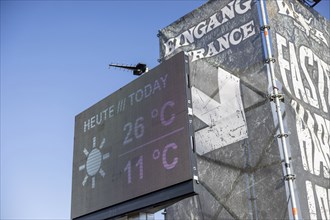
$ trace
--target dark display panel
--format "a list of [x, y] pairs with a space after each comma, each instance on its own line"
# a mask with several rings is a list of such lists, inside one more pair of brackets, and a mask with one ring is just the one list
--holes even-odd
[[110, 207], [153, 192], [193, 179], [191, 136], [188, 111], [188, 97], [190, 93], [187, 83], [187, 75], [189, 71], [188, 60], [185, 54], [181, 53], [160, 65], [78, 115], [76, 116], [75, 129], [73, 173], [72, 198], [72, 218], [76, 218], [105, 208]]

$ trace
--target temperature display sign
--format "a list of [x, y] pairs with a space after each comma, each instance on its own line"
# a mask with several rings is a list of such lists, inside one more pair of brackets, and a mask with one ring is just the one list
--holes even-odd
[[[75, 125], [72, 194], [72, 205], [71, 212], [72, 218], [82, 218], [91, 213], [104, 213], [99, 216], [93, 216], [99, 218], [108, 218], [131, 211], [137, 210], [145, 206], [156, 205], [171, 199], [193, 193], [193, 189], [182, 189], [182, 183], [192, 183], [195, 170], [192, 151], [193, 147], [192, 116], [189, 82], [189, 65], [188, 57], [180, 53], [130, 83], [83, 112], [76, 116]], [[181, 187], [178, 191], [175, 187]]]

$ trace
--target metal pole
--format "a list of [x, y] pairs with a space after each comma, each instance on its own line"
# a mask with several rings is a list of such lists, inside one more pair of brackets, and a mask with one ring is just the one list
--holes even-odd
[[298, 211], [296, 203], [296, 199], [293, 181], [295, 179], [295, 175], [292, 174], [291, 167], [287, 146], [286, 139], [288, 135], [285, 133], [283, 124], [282, 113], [280, 105], [280, 101], [283, 97], [283, 95], [279, 93], [279, 89], [276, 86], [276, 79], [274, 70], [274, 66], [273, 64], [275, 61], [272, 56], [271, 44], [268, 30], [271, 29], [267, 23], [266, 14], [265, 9], [266, 11], [264, 0], [260, 0], [260, 8], [262, 16], [262, 20], [263, 26], [261, 27], [263, 31], [265, 40], [266, 52], [266, 63], [270, 66], [267, 68], [268, 74], [270, 78], [273, 89], [273, 94], [271, 94], [272, 101], [274, 102], [277, 114], [278, 123], [279, 127], [279, 133], [278, 137], [281, 141], [284, 160], [284, 164], [286, 173], [284, 178], [288, 183], [292, 209], [292, 214], [295, 220], [298, 219]]

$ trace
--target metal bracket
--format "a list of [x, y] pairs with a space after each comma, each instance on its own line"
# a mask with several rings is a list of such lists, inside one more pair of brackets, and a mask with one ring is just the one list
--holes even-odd
[[265, 63], [269, 64], [271, 62], [275, 63], [276, 61], [276, 59], [274, 58], [269, 58], [265, 60]]
[[269, 30], [270, 28], [270, 26], [268, 25], [264, 25], [260, 27], [260, 30], [263, 31], [266, 29]]
[[296, 179], [296, 175], [292, 174], [289, 174], [284, 176], [284, 180], [288, 181], [289, 180], [295, 180]]
[[284, 133], [282, 134], [278, 134], [274, 137], [280, 138], [285, 137], [286, 138], [290, 135], [288, 133]]
[[270, 100], [271, 101], [275, 101], [276, 97], [277, 98], [282, 102], [284, 102], [284, 94], [280, 93], [276, 94], [277, 95], [274, 94], [268, 95], [268, 97]]
[[201, 183], [199, 181], [199, 179], [197, 175], [194, 175], [193, 178], [196, 182], [197, 184]]

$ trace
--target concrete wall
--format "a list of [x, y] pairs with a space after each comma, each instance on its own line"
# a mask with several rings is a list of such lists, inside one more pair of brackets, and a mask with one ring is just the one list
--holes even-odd
[[[274, 110], [268, 96], [270, 89], [260, 30], [258, 2], [250, 0], [211, 1], [176, 21], [159, 32], [161, 55], [161, 60], [167, 59], [180, 51], [186, 51], [191, 57], [191, 77], [196, 148], [201, 191], [199, 195], [182, 201], [167, 208], [167, 219], [281, 219], [290, 218], [290, 204], [286, 185], [283, 179], [283, 165], [281, 161], [281, 148], [276, 137], [278, 133], [277, 123]], [[304, 218], [325, 219], [330, 218], [329, 211], [329, 135], [330, 131], [329, 120], [329, 92], [330, 88], [329, 73], [329, 22], [315, 13], [310, 12], [296, 1], [266, 1], [271, 30], [274, 54], [276, 59], [275, 70], [279, 86], [285, 94], [285, 100], [282, 104], [285, 128], [290, 135], [287, 141], [294, 171], [297, 176], [295, 183], [297, 193], [299, 216]]]

